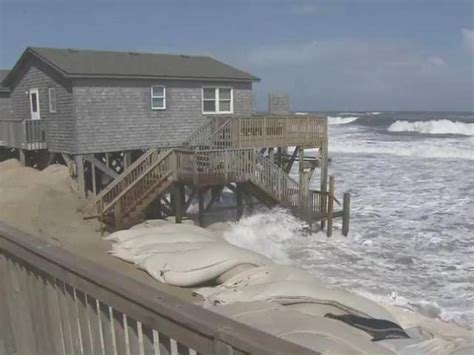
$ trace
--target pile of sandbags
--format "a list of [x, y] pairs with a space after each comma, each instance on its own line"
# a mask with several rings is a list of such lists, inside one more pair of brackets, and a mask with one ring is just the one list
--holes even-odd
[[254, 252], [236, 247], [219, 238], [215, 233], [192, 225], [167, 223], [157, 226], [149, 226], [116, 232], [104, 238], [114, 242], [110, 253], [118, 258], [135, 264], [159, 281], [170, 285], [186, 287], [215, 282], [220, 276], [242, 265], [258, 266], [271, 264], [272, 261]]

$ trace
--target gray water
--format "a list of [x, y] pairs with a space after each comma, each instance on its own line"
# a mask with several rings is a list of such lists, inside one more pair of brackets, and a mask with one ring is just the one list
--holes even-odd
[[[335, 175], [337, 192], [348, 191], [352, 193], [351, 230], [347, 239], [336, 232], [334, 238], [326, 238], [322, 233], [305, 237], [300, 228], [301, 223], [282, 210], [266, 212], [248, 218], [232, 231], [239, 240], [240, 245], [266, 254], [283, 262], [288, 262], [309, 271], [329, 284], [346, 287], [374, 299], [404, 306], [429, 316], [451, 321], [469, 328], [474, 327], [474, 115], [453, 113], [406, 113], [374, 114], [349, 113], [332, 115], [330, 119], [330, 174]], [[316, 189], [319, 180], [316, 175], [314, 182]]]

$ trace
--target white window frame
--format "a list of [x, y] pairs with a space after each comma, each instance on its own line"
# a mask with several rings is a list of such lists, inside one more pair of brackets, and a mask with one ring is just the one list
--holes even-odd
[[[203, 86], [202, 89], [201, 93], [202, 109], [202, 113], [205, 114], [233, 114], [234, 110], [234, 107], [233, 102], [234, 104], [233, 95], [233, 87], [223, 86]], [[204, 108], [204, 101], [212, 101], [209, 99], [204, 100], [204, 89], [213, 89], [215, 90], [215, 94], [214, 99], [216, 102], [216, 111], [205, 111]], [[228, 111], [221, 111], [219, 106], [220, 98], [220, 94], [219, 90], [222, 89], [230, 89], [230, 110]]]
[[[49, 112], [52, 113], [56, 113], [57, 111], [57, 101], [56, 88], [54, 87], [49, 87], [48, 90], [48, 100]], [[52, 92], [54, 92], [54, 100], [52, 100], [53, 97]], [[54, 101], [54, 110], [52, 104]]]
[[[150, 89], [151, 103], [151, 109], [154, 110], [165, 110], [166, 108], [166, 87], [163, 85], [152, 85]], [[163, 99], [163, 106], [161, 107], [155, 107], [153, 104], [153, 99], [156, 98]], [[163, 95], [154, 95], [153, 90], [153, 88], [162, 88], [163, 90]]]

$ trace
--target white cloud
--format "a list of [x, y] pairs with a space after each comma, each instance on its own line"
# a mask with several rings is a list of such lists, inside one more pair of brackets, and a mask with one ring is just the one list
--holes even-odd
[[464, 47], [469, 54], [474, 58], [474, 30], [465, 29], [461, 29], [463, 43]]

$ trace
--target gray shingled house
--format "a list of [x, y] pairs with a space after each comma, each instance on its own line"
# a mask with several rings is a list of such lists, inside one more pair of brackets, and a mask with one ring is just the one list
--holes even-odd
[[[3, 71], [0, 92], [0, 160], [18, 152], [23, 164], [40, 168], [63, 159], [72, 175], [77, 179], [80, 194], [85, 197], [90, 190], [96, 197], [86, 209], [88, 213], [117, 228], [135, 223], [151, 208], [154, 216], [174, 215], [179, 222], [195, 196], [199, 201], [199, 223], [226, 186], [236, 193], [238, 217], [243, 213], [243, 195], [252, 201], [252, 196], [268, 206], [282, 204], [312, 223], [316, 220], [324, 221], [333, 209], [327, 194], [327, 119], [311, 115], [303, 116], [288, 115], [288, 96], [270, 96], [269, 114], [253, 114], [252, 86], [259, 78], [209, 57], [198, 56], [44, 48], [27, 48], [10, 71]], [[309, 182], [316, 167], [320, 167], [321, 191], [309, 190]], [[299, 162], [299, 181], [293, 180], [289, 173], [298, 156]], [[304, 149], [318, 149], [318, 157], [305, 157]], [[288, 147], [296, 147], [290, 156], [287, 152]]]
[[[50, 151], [73, 154], [82, 154], [119, 151], [179, 145], [195, 130], [203, 124], [205, 117], [218, 114], [229, 115], [250, 115], [252, 111], [252, 83], [260, 79], [209, 57], [196, 56], [66, 49], [34, 48], [29, 47], [24, 52], [10, 72], [4, 74], [2, 91], [10, 91], [10, 104], [1, 101], [0, 120], [11, 121], [8, 128], [4, 121], [2, 145], [20, 148], [46, 148]], [[44, 140], [44, 144], [28, 145], [24, 140]], [[7, 128], [10, 132], [25, 129], [30, 132], [5, 135]], [[41, 132], [39, 137], [30, 137]]]

